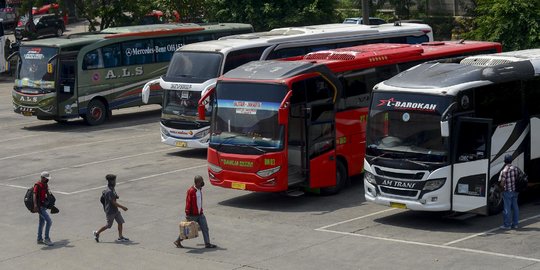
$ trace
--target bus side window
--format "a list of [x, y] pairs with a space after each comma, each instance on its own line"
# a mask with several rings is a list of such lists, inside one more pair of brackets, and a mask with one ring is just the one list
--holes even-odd
[[512, 82], [490, 85], [476, 89], [474, 93], [474, 97], [476, 116], [482, 118], [493, 119], [493, 124], [496, 125], [515, 122], [523, 119], [523, 110], [521, 94], [521, 81], [514, 81]]
[[306, 54], [307, 54], [306, 48], [302, 47], [295, 47], [291, 48], [285, 48], [276, 50], [271, 52], [267, 58], [268, 60], [273, 59], [290, 58], [288, 57], [302, 56]]
[[241, 50], [235, 51], [231, 51], [226, 57], [224, 69], [222, 73], [225, 73], [248, 62], [259, 60], [262, 54], [267, 47], [252, 48]]
[[148, 64], [154, 62], [154, 48], [153, 43], [151, 39], [141, 39], [143, 40], [128, 41], [122, 43], [122, 47], [123, 55], [122, 59], [123, 61], [123, 65], [127, 65]]
[[335, 45], [331, 44], [326, 44], [322, 45], [317, 45], [309, 46], [305, 49], [307, 50], [306, 53], [314, 52], [324, 50], [328, 50], [335, 49]]
[[175, 37], [171, 38], [164, 38], [154, 39], [154, 45], [156, 49], [155, 53], [156, 61], [157, 62], [166, 62], [170, 61], [173, 55], [176, 50], [177, 49], [183, 46], [183, 41], [181, 37]]
[[110, 68], [120, 66], [121, 60], [121, 53], [120, 44], [114, 44], [102, 48], [103, 59], [103, 63], [105, 68]]
[[540, 105], [539, 107], [538, 102], [540, 99], [540, 79], [538, 78], [534, 78], [536, 79], [530, 80], [525, 82], [524, 86], [525, 90], [525, 96], [524, 98], [526, 106], [526, 110], [528, 111], [528, 115], [531, 116], [536, 115], [540, 115]]
[[83, 59], [83, 69], [86, 70], [94, 69], [103, 68], [103, 64], [102, 60], [100, 56], [100, 49], [96, 49], [96, 50], [91, 51], [86, 54]]
[[406, 43], [409, 44], [418, 44], [426, 42], [429, 42], [429, 37], [427, 35], [424, 35], [420, 36], [407, 36], [406, 39]]

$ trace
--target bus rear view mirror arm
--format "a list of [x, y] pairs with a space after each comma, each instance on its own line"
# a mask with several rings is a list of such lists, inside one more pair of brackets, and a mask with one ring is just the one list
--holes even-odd
[[449, 105], [447, 109], [445, 110], [441, 116], [440, 126], [441, 130], [441, 136], [444, 137], [449, 137], [450, 133], [449, 121], [450, 117], [450, 113], [457, 104], [458, 103], [454, 102], [453, 103]]
[[159, 84], [160, 80], [159, 79], [155, 79], [146, 83], [143, 87], [141, 94], [142, 102], [146, 104], [148, 104], [150, 95], [151, 87], [152, 86], [156, 84]]

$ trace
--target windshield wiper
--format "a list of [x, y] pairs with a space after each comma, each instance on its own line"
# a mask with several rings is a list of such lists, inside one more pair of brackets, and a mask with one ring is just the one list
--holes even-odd
[[410, 162], [414, 164], [419, 165], [425, 168], [429, 168], [429, 165], [425, 164], [421, 162], [410, 159], [402, 159], [408, 162]]
[[262, 153], [266, 153], [266, 151], [257, 146], [253, 145], [246, 144], [242, 144], [237, 146], [245, 147], [249, 147], [257, 150]]
[[242, 136], [245, 134], [237, 134], [233, 135], [223, 138], [221, 142], [216, 146], [216, 150], [220, 150], [224, 143], [228, 142], [232, 139], [236, 138], [240, 136]]

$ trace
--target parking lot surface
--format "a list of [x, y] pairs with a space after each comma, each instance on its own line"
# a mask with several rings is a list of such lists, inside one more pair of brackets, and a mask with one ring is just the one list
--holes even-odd
[[[159, 126], [160, 106], [150, 106], [113, 111], [113, 119], [102, 126], [88, 127], [80, 118], [64, 124], [18, 115], [12, 112], [11, 94], [12, 78], [1, 77], [0, 85], [0, 195], [4, 204], [0, 220], [0, 269], [307, 269], [540, 269], [540, 236], [540, 205], [533, 195], [521, 205], [521, 229], [506, 231], [498, 229], [502, 222], [501, 214], [488, 217], [414, 212], [365, 203], [361, 178], [357, 177], [348, 189], [335, 196], [321, 196], [309, 194], [299, 197], [288, 197], [281, 194], [253, 193], [214, 187], [207, 180], [205, 150], [174, 148], [160, 143]], [[218, 245], [218, 249], [205, 249], [201, 237], [183, 242], [186, 249], [177, 249], [173, 244], [178, 232], [178, 223], [182, 220], [186, 191], [192, 184], [195, 175], [202, 175], [208, 184], [204, 187], [204, 211], [208, 220], [212, 242]], [[23, 204], [24, 191], [35, 183], [44, 169], [51, 173], [50, 187], [56, 196], [60, 213], [52, 215], [51, 237], [55, 245], [51, 247], [36, 244], [37, 215], [29, 212]], [[106, 184], [104, 176], [109, 173], [117, 174], [119, 201], [130, 209], [123, 214], [126, 221], [123, 234], [132, 240], [126, 243], [116, 243], [116, 226], [102, 234], [100, 244], [93, 241], [92, 232], [106, 223], [99, 197]]]

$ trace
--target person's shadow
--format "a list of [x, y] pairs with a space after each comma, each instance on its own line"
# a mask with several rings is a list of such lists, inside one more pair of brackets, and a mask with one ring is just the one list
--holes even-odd
[[69, 240], [65, 239], [64, 239], [62, 240], [61, 240], [53, 242], [54, 245], [52, 246], [44, 246], [40, 249], [45, 250], [50, 250], [64, 248], [72, 248], [76, 246], [71, 245]]

